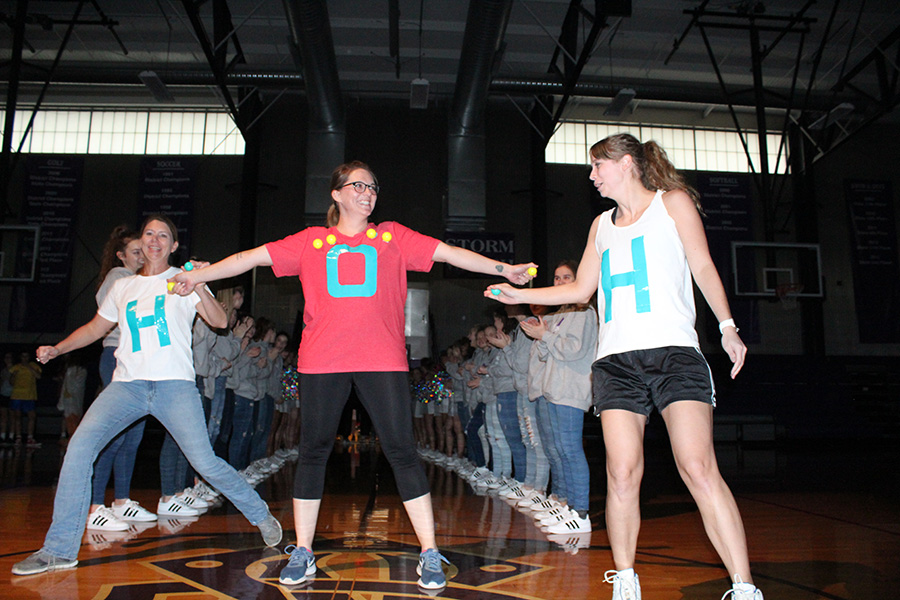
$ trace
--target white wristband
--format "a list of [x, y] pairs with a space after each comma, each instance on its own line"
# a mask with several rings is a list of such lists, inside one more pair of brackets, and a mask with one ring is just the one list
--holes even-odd
[[740, 331], [736, 326], [733, 318], [729, 318], [719, 323], [719, 327], [720, 333], [724, 335], [724, 329], [727, 327], [734, 327], [736, 332]]

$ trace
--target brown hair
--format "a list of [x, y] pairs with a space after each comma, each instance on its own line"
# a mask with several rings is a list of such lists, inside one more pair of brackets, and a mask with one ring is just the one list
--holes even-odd
[[118, 225], [111, 233], [104, 247], [101, 259], [100, 272], [98, 278], [98, 290], [102, 284], [109, 272], [115, 267], [124, 266], [122, 260], [117, 256], [119, 252], [124, 252], [128, 244], [132, 241], [140, 237], [139, 233], [124, 225]]
[[[331, 190], [334, 191], [341, 189], [348, 181], [350, 173], [356, 170], [360, 169], [368, 171], [372, 176], [377, 185], [377, 178], [374, 173], [367, 164], [360, 161], [352, 161], [340, 165], [334, 169], [331, 178]], [[332, 203], [327, 212], [326, 219], [326, 227], [333, 227], [337, 225], [340, 215], [338, 204], [332, 198]]]
[[[568, 304], [561, 306], [558, 310], [561, 312], [582, 311], [587, 309], [592, 304], [593, 298], [592, 296], [592, 300], [585, 304], [580, 303]], [[577, 276], [579, 261], [571, 259], [566, 259], [559, 262], [554, 269], [554, 274], [556, 269], [563, 267], [569, 268], [573, 274]]]
[[232, 321], [232, 315], [234, 315], [236, 310], [234, 306], [233, 299], [235, 293], [239, 293], [244, 299], [246, 302], [246, 298], [243, 286], [236, 286], [219, 290], [216, 294], [216, 300], [223, 304], [229, 326], [231, 328], [234, 324]]
[[660, 189], [666, 191], [678, 189], [683, 191], [689, 195], [700, 213], [703, 214], [698, 192], [687, 183], [668, 158], [665, 150], [652, 140], [642, 143], [629, 133], [619, 133], [607, 137], [594, 144], [590, 150], [590, 156], [595, 159], [608, 159], [617, 161], [627, 154], [631, 156], [641, 182], [646, 189], [653, 191]]

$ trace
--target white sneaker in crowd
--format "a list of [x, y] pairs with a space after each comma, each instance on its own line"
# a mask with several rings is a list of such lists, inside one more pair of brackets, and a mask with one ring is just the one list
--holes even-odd
[[127, 523], [118, 517], [106, 506], [100, 506], [88, 515], [86, 527], [87, 529], [103, 531], [126, 531], [129, 527]]

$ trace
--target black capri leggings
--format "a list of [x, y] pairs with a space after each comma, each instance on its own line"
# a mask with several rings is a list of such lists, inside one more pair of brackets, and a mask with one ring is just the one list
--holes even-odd
[[392, 468], [401, 498], [405, 502], [430, 492], [429, 484], [417, 452], [413, 430], [407, 372], [354, 372], [356, 373], [300, 374], [300, 450], [294, 482], [294, 498], [315, 500], [322, 498], [327, 461], [332, 451], [341, 416], [352, 385], [371, 419], [382, 448]]

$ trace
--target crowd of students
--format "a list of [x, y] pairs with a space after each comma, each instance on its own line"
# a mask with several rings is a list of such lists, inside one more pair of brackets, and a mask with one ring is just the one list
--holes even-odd
[[[411, 371], [414, 423], [420, 454], [425, 460], [455, 470], [472, 484], [476, 492], [500, 496], [522, 509], [530, 510], [537, 526], [563, 545], [573, 544], [572, 534], [588, 534], [592, 528], [588, 517], [589, 471], [582, 444], [582, 419], [591, 406], [590, 368], [596, 349], [598, 323], [596, 309], [590, 304], [574, 304], [548, 309], [542, 306], [509, 306], [494, 313], [492, 323], [477, 326], [443, 352], [439, 361], [426, 361]], [[554, 284], [559, 285], [573, 281], [578, 264], [565, 260], [554, 270]]]

